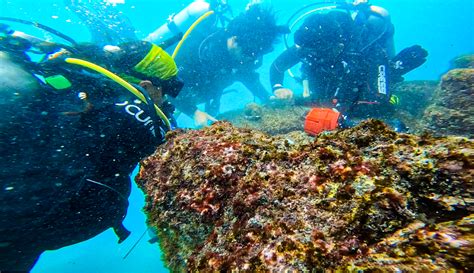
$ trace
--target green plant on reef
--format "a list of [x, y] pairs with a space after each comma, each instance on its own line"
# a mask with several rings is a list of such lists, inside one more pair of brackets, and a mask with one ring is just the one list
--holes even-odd
[[154, 154], [142, 162], [137, 182], [147, 195], [148, 224], [157, 228], [165, 261], [172, 272], [206, 272], [227, 271], [262, 272], [338, 270], [343, 271], [432, 271], [455, 270], [470, 272], [474, 270], [473, 247], [474, 142], [466, 138], [419, 136], [394, 133], [380, 121], [370, 120], [354, 128], [320, 135], [311, 142], [291, 143], [284, 137], [272, 137], [256, 130], [237, 128], [226, 122], [220, 122], [201, 130], [175, 131], [169, 134], [167, 143], [159, 147]]

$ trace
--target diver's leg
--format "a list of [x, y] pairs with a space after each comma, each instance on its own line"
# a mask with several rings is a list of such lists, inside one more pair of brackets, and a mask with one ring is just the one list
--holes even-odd
[[[34, 245], [34, 241], [28, 242], [24, 242], [24, 236], [29, 237], [24, 234], [22, 236], [20, 233], [20, 237], [13, 235], [11, 235], [10, 239], [14, 239], [12, 237], [18, 238], [21, 242], [15, 241], [4, 241], [0, 243], [0, 272], [29, 272], [33, 267], [36, 263], [40, 255], [43, 251], [36, 249]], [[16, 233], [13, 230], [12, 233]]]
[[131, 233], [128, 229], [127, 230], [123, 224], [124, 223], [121, 223], [114, 227], [113, 228], [114, 232], [117, 236], [119, 238], [118, 243], [121, 243], [127, 239]]
[[221, 97], [219, 96], [216, 98], [214, 98], [205, 103], [205, 112], [206, 112], [212, 116], [215, 116], [219, 114], [220, 106], [220, 101]]

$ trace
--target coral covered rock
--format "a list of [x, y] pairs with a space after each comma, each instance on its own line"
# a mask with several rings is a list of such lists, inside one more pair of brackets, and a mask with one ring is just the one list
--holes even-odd
[[452, 61], [452, 67], [453, 69], [460, 68], [474, 68], [474, 54], [466, 54], [468, 55], [463, 55], [456, 58]]
[[434, 99], [434, 103], [425, 110], [425, 114], [423, 120], [429, 130], [436, 134], [449, 135], [458, 135], [467, 136], [472, 138], [474, 135], [474, 69], [456, 69], [448, 72], [442, 79], [441, 87], [436, 93]]
[[311, 143], [291, 143], [284, 137], [271, 137], [258, 131], [233, 127], [230, 123], [220, 122], [202, 130], [178, 131], [171, 133], [167, 142], [142, 163], [137, 182], [147, 194], [146, 210], [149, 224], [157, 228], [166, 264], [174, 272], [210, 272], [238, 270], [252, 272], [313, 271], [325, 269], [338, 270], [367, 270], [381, 271], [458, 269], [473, 272], [474, 216], [473, 182], [474, 142], [464, 138], [442, 138], [420, 137], [394, 133], [381, 122], [370, 120], [352, 129], [320, 135]]
[[439, 81], [407, 81], [397, 84], [393, 92], [400, 100], [400, 103], [397, 107], [397, 111], [405, 111], [409, 113], [413, 116], [418, 118], [422, 117], [424, 111], [428, 105], [439, 84]]
[[226, 113], [220, 116], [219, 118], [227, 120], [231, 122], [236, 126], [245, 128], [256, 129], [272, 135], [283, 134], [289, 133], [295, 131], [304, 131], [304, 120], [306, 115], [310, 108], [306, 107], [291, 105], [265, 106], [260, 106], [254, 103], [251, 103], [242, 110], [238, 110]]
[[429, 105], [432, 100], [433, 95], [439, 86], [439, 81], [407, 81], [396, 84], [393, 92], [399, 99], [399, 104], [395, 105], [395, 110], [392, 118], [395, 118], [403, 122], [409, 129], [410, 133], [421, 133], [426, 130], [425, 126], [422, 122], [423, 115], [425, 110]]

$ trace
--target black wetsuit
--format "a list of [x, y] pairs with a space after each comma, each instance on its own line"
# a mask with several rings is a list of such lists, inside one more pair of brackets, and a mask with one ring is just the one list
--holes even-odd
[[[306, 20], [301, 28], [318, 28], [310, 23], [315, 19], [332, 16], [336, 27], [341, 29], [336, 33], [329, 33], [327, 38], [316, 44], [322, 46], [308, 51], [302, 45], [301, 47], [293, 46], [281, 54], [274, 62], [271, 67], [270, 74], [272, 87], [283, 83], [284, 72], [301, 61], [302, 78], [308, 80], [311, 93], [311, 101], [318, 104], [337, 108], [346, 114], [350, 112], [354, 115], [355, 111], [374, 117], [390, 108], [388, 101], [390, 97], [389, 83], [390, 75], [389, 62], [393, 55], [393, 26], [388, 19], [361, 11], [356, 18], [352, 19], [350, 14], [342, 11], [332, 11], [331, 14], [316, 14]], [[336, 35], [339, 37], [333, 37], [329, 35]]]
[[198, 27], [184, 44], [177, 57], [176, 62], [179, 68], [179, 75], [185, 83], [183, 90], [173, 102], [177, 109], [192, 117], [194, 112], [197, 108], [196, 105], [206, 102], [206, 107], [205, 111], [212, 115], [218, 114], [219, 110], [221, 97], [225, 88], [236, 82], [240, 82], [247, 88], [262, 102], [268, 101], [269, 95], [261, 83], [259, 75], [255, 70], [261, 66], [261, 58], [243, 63], [236, 61], [229, 53], [227, 49], [227, 42], [228, 34], [222, 29], [217, 29], [204, 23], [203, 26]]
[[[155, 119], [151, 109], [122, 87], [100, 76], [69, 64], [64, 64], [40, 68], [35, 74], [45, 72], [45, 76], [54, 72], [66, 76], [72, 84], [72, 88], [57, 90], [42, 83], [16, 90], [9, 88], [0, 90], [1, 97], [0, 101], [3, 113], [0, 120], [0, 151], [2, 155], [0, 170], [0, 271], [28, 271], [43, 251], [56, 249], [89, 239], [113, 226], [121, 239], [127, 236], [121, 225], [126, 213], [131, 186], [130, 175], [139, 160], [153, 152], [157, 146], [164, 141], [164, 124]], [[81, 92], [87, 93], [87, 100], [82, 100], [77, 96]]]

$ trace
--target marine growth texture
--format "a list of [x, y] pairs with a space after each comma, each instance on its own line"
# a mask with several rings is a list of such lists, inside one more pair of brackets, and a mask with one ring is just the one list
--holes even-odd
[[149, 225], [156, 227], [165, 261], [172, 272], [198, 271], [287, 272], [291, 270], [306, 272], [325, 269], [354, 271], [363, 270], [370, 272], [410, 270], [426, 271], [455, 269], [472, 273], [474, 269], [473, 176], [474, 142], [465, 138], [417, 136], [394, 133], [379, 121], [371, 120], [351, 129], [318, 136], [312, 143], [294, 144], [284, 136], [272, 137], [258, 131], [233, 127], [230, 123], [220, 122], [201, 130], [179, 131], [169, 134], [169, 141], [143, 162], [137, 181], [147, 195], [146, 211], [149, 218]]

